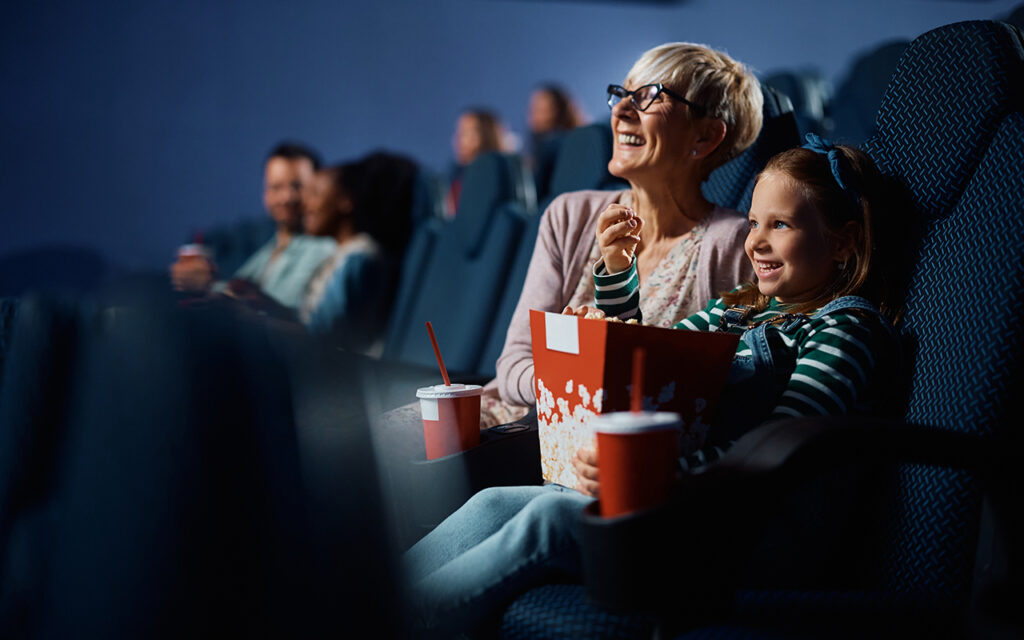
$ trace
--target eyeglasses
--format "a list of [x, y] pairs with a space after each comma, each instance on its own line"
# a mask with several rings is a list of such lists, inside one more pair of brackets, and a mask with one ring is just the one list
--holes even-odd
[[646, 111], [662, 93], [667, 95], [689, 106], [699, 118], [706, 114], [706, 108], [694, 103], [665, 87], [661, 83], [645, 85], [631, 91], [619, 85], [608, 85], [607, 89], [608, 97], [607, 101], [610, 108], [612, 108], [625, 98], [629, 97], [634, 108], [640, 111]]

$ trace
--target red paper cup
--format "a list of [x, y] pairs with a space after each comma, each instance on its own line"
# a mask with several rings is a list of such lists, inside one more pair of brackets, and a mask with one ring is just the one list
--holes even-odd
[[432, 460], [466, 450], [479, 444], [482, 386], [455, 384], [448, 386], [441, 384], [418, 389], [416, 394], [420, 401], [423, 422], [427, 459]]
[[614, 517], [655, 506], [667, 500], [670, 495], [678, 464], [679, 437], [681, 432], [682, 420], [680, 414], [665, 412], [617, 412], [597, 416], [589, 422], [596, 435], [600, 489], [599, 502], [601, 516]]

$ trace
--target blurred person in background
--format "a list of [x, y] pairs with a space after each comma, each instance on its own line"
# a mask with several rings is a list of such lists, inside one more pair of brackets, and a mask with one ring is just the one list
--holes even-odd
[[317, 171], [309, 182], [305, 196], [305, 229], [310, 235], [334, 239], [337, 244], [333, 254], [318, 267], [310, 281], [299, 309], [299, 319], [313, 333], [334, 335], [345, 347], [362, 352], [379, 353], [381, 336], [394, 284], [396, 264], [369, 230], [373, 227], [371, 203], [361, 201], [360, 196], [366, 194], [361, 185], [366, 181], [367, 165], [364, 161], [331, 166]]
[[535, 185], [538, 199], [544, 198], [548, 192], [548, 187], [562, 136], [567, 132], [585, 123], [582, 112], [565, 89], [553, 82], [538, 85], [531, 95], [527, 113], [527, 124], [529, 132], [529, 143], [528, 158], [533, 170]]
[[499, 117], [492, 110], [479, 107], [473, 107], [463, 111], [456, 122], [456, 128], [452, 141], [454, 156], [454, 165], [450, 174], [450, 185], [446, 205], [446, 212], [449, 218], [455, 215], [461, 191], [461, 180], [464, 169], [483, 153], [494, 151], [503, 151], [507, 149], [505, 129]]
[[275, 236], [247, 260], [227, 283], [217, 283], [217, 266], [211, 259], [179, 258], [170, 268], [172, 284], [177, 291], [206, 294], [211, 291], [221, 291], [230, 296], [247, 296], [254, 287], [285, 308], [297, 309], [310, 279], [317, 268], [335, 249], [334, 240], [303, 235], [303, 189], [320, 165], [319, 157], [310, 149], [297, 143], [281, 143], [268, 154], [264, 169], [264, 206], [276, 225]]

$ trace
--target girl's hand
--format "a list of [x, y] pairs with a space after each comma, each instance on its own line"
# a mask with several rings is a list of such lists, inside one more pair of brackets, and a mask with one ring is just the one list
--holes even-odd
[[640, 234], [643, 227], [643, 219], [633, 210], [620, 204], [612, 204], [599, 216], [596, 233], [598, 243], [608, 273], [612, 274], [622, 272], [629, 268], [634, 256], [641, 241]]
[[599, 491], [597, 456], [596, 450], [591, 448], [580, 448], [576, 453], [573, 459], [573, 464], [577, 478], [576, 490], [586, 495], [597, 498]]
[[574, 309], [570, 306], [566, 306], [561, 313], [564, 315], [574, 315], [582, 318], [601, 319], [605, 319], [605, 315], [604, 312], [597, 308], [586, 306], [581, 306]]

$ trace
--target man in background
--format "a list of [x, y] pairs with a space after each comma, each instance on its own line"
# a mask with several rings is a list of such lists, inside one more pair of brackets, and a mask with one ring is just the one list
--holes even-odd
[[258, 289], [285, 307], [295, 309], [299, 306], [308, 282], [322, 262], [332, 255], [336, 245], [331, 238], [319, 238], [303, 235], [302, 222], [302, 191], [320, 165], [319, 157], [311, 150], [296, 143], [282, 143], [273, 149], [267, 158], [264, 170], [264, 205], [276, 224], [275, 236], [247, 260], [227, 283], [216, 282], [216, 266], [211, 260], [180, 257], [170, 268], [173, 287], [179, 291], [202, 293], [217, 290], [234, 297], [245, 297], [253, 289]]

